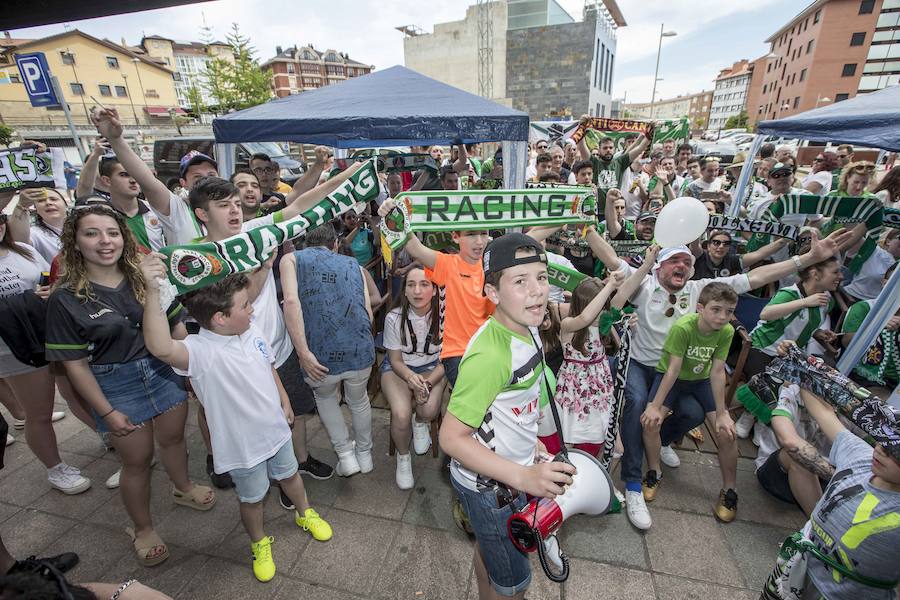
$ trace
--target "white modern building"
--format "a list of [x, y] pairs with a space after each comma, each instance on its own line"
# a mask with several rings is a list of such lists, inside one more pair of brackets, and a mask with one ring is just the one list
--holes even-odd
[[723, 128], [729, 117], [739, 114], [746, 109], [747, 97], [754, 64], [745, 59], [733, 64], [730, 68], [722, 69], [715, 80], [715, 86], [710, 111], [708, 129], [719, 129]]

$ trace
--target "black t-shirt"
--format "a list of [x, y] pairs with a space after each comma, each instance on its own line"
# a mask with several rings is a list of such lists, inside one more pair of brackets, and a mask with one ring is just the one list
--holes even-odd
[[725, 256], [721, 264], [717, 266], [713, 264], [707, 252], [705, 250], [697, 259], [695, 263], [695, 271], [692, 280], [696, 280], [708, 278], [726, 277], [742, 273], [743, 267], [740, 257], [735, 254], [730, 253]]
[[[85, 358], [92, 364], [109, 364], [130, 362], [148, 355], [142, 332], [143, 307], [136, 299], [127, 280], [123, 279], [119, 286], [114, 289], [92, 283], [92, 289], [97, 300], [80, 301], [69, 288], [59, 288], [50, 295], [47, 308], [46, 357], [52, 361], [77, 360]], [[184, 312], [181, 304], [175, 301], [166, 312], [171, 328], [181, 320]]]

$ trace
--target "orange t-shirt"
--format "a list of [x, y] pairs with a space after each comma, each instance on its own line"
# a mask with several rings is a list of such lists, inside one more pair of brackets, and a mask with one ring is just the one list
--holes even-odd
[[496, 305], [483, 295], [484, 277], [482, 262], [472, 265], [467, 263], [458, 255], [438, 253], [434, 269], [425, 269], [426, 276], [434, 283], [445, 288], [446, 301], [445, 306], [443, 345], [440, 358], [458, 357], [463, 355], [470, 339], [480, 327], [494, 311]]

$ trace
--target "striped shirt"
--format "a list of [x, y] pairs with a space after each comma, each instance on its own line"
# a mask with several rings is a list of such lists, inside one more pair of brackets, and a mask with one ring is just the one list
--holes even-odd
[[[771, 356], [777, 355], [777, 347], [783, 340], [794, 340], [800, 348], [805, 348], [809, 342], [813, 333], [828, 321], [828, 313], [834, 308], [834, 301], [832, 297], [826, 306], [803, 307], [779, 319], [768, 321], [760, 321], [750, 334], [753, 347]], [[772, 306], [797, 300], [807, 297], [801, 291], [797, 284], [779, 290], [766, 306]]]

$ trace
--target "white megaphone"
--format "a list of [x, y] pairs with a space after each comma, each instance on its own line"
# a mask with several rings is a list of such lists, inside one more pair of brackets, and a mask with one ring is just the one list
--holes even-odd
[[[558, 582], [564, 581], [568, 575], [568, 561], [560, 549], [554, 533], [566, 519], [577, 514], [597, 515], [606, 514], [612, 505], [614, 494], [612, 481], [606, 470], [594, 456], [577, 449], [568, 449], [568, 461], [561, 452], [553, 460], [568, 462], [576, 468], [576, 474], [572, 477], [573, 481], [562, 494], [553, 499], [535, 498], [522, 510], [510, 516], [507, 523], [509, 535], [514, 545], [523, 552], [538, 551], [545, 574], [552, 580]], [[548, 559], [556, 565], [559, 574], [552, 573], [547, 564]]]

